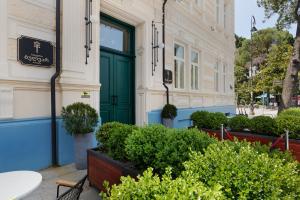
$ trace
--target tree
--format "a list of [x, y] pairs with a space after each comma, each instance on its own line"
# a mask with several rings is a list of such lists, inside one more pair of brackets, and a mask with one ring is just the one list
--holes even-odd
[[[282, 55], [286, 55], [283, 51], [288, 48], [283, 48], [288, 46], [290, 47], [293, 43], [293, 37], [288, 31], [284, 31], [273, 28], [268, 28], [257, 31], [253, 35], [252, 42], [252, 46], [254, 65], [258, 67], [258, 72], [262, 68], [267, 67], [266, 62], [271, 62], [271, 58], [282, 57]], [[259, 82], [261, 84], [257, 86], [258, 82], [255, 78], [254, 79], [252, 88], [250, 88], [250, 79], [249, 74], [251, 55], [251, 39], [244, 39], [240, 37], [236, 36], [237, 42], [236, 40], [237, 48], [235, 60], [235, 91], [237, 95], [237, 100], [238, 104], [245, 104], [250, 102], [250, 93], [252, 89], [258, 94], [264, 91], [269, 91], [261, 87], [263, 83]], [[273, 76], [273, 78], [279, 76], [276, 73], [276, 69], [272, 70], [272, 67], [277, 66], [281, 66], [287, 68], [287, 65], [282, 65], [283, 62], [276, 60], [272, 60], [272, 65], [266, 69], [264, 75], [266, 79], [271, 80]], [[280, 48], [274, 48], [278, 46], [284, 46]], [[267, 73], [268, 69], [270, 73]], [[280, 92], [281, 95], [281, 89]]]
[[300, 0], [257, 0], [258, 6], [265, 8], [265, 14], [266, 18], [269, 18], [275, 14], [279, 15], [278, 16], [277, 23], [277, 27], [281, 29], [284, 28], [289, 28], [293, 24], [297, 25], [296, 37], [295, 39], [293, 53], [289, 63], [289, 65], [284, 79], [282, 95], [283, 105], [282, 103], [283, 108], [287, 108], [293, 106], [292, 101], [292, 97], [297, 94], [299, 79], [298, 74], [300, 70]]
[[291, 58], [292, 54], [293, 47], [289, 44], [282, 44], [278, 45], [274, 45], [267, 56], [265, 63], [261, 66], [259, 73], [255, 76], [256, 87], [255, 88], [256, 92], [266, 92], [274, 94], [282, 94], [282, 86], [279, 84], [274, 84], [274, 83], [283, 81], [288, 67], [290, 58]]
[[242, 43], [245, 39], [246, 41], [246, 38], [239, 36], [235, 34], [235, 44], [236, 48], [240, 48], [242, 45]]

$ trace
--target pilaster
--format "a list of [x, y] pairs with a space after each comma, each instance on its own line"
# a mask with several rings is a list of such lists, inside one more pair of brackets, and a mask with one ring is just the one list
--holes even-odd
[[7, 11], [7, 2], [6, 0], [2, 0], [1, 2], [0, 0], [0, 25], [1, 29], [0, 34], [0, 77], [7, 77], [8, 75], [8, 56], [7, 52], [8, 42], [8, 26], [7, 22], [8, 18]]

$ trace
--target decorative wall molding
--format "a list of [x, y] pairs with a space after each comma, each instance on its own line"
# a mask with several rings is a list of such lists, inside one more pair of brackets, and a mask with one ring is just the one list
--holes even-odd
[[[0, 79], [0, 85], [8, 85], [16, 90], [36, 91], [50, 91], [50, 83], [48, 82], [44, 82], [26, 81], [6, 80]], [[79, 84], [61, 83], [57, 83], [56, 85], [57, 91], [83, 91], [81, 90], [90, 91], [99, 91], [101, 86], [100, 84]]]
[[55, 0], [22, 0], [33, 5], [43, 8], [49, 9], [55, 11]]

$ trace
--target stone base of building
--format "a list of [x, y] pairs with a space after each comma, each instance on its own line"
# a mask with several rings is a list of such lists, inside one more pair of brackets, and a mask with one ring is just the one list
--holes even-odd
[[[0, 172], [3, 172], [15, 170], [39, 170], [52, 166], [52, 154], [51, 131], [51, 118], [38, 118], [40, 119], [35, 119], [13, 120], [0, 122]], [[67, 133], [63, 126], [62, 119], [57, 119], [57, 149], [58, 165], [65, 165], [74, 162], [74, 156], [73, 137]], [[93, 144], [96, 146], [96, 139]]]

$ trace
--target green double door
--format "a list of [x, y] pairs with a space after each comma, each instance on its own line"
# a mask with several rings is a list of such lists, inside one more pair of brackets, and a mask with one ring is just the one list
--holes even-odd
[[101, 68], [100, 77], [101, 82], [100, 101], [100, 114], [103, 122], [116, 121], [129, 124], [133, 124], [134, 122], [133, 95], [133, 78], [132, 63], [131, 58], [126, 57], [107, 52], [101, 51], [101, 60], [100, 64]]
[[134, 34], [132, 27], [128, 27], [127, 25], [122, 23], [107, 16], [101, 16], [101, 27], [100, 68], [100, 81], [101, 85], [100, 94], [100, 114], [103, 123], [114, 121], [129, 124], [135, 124], [135, 116], [134, 101], [135, 97], [134, 84], [135, 77], [134, 76], [134, 58], [132, 49], [134, 48], [133, 38]]

